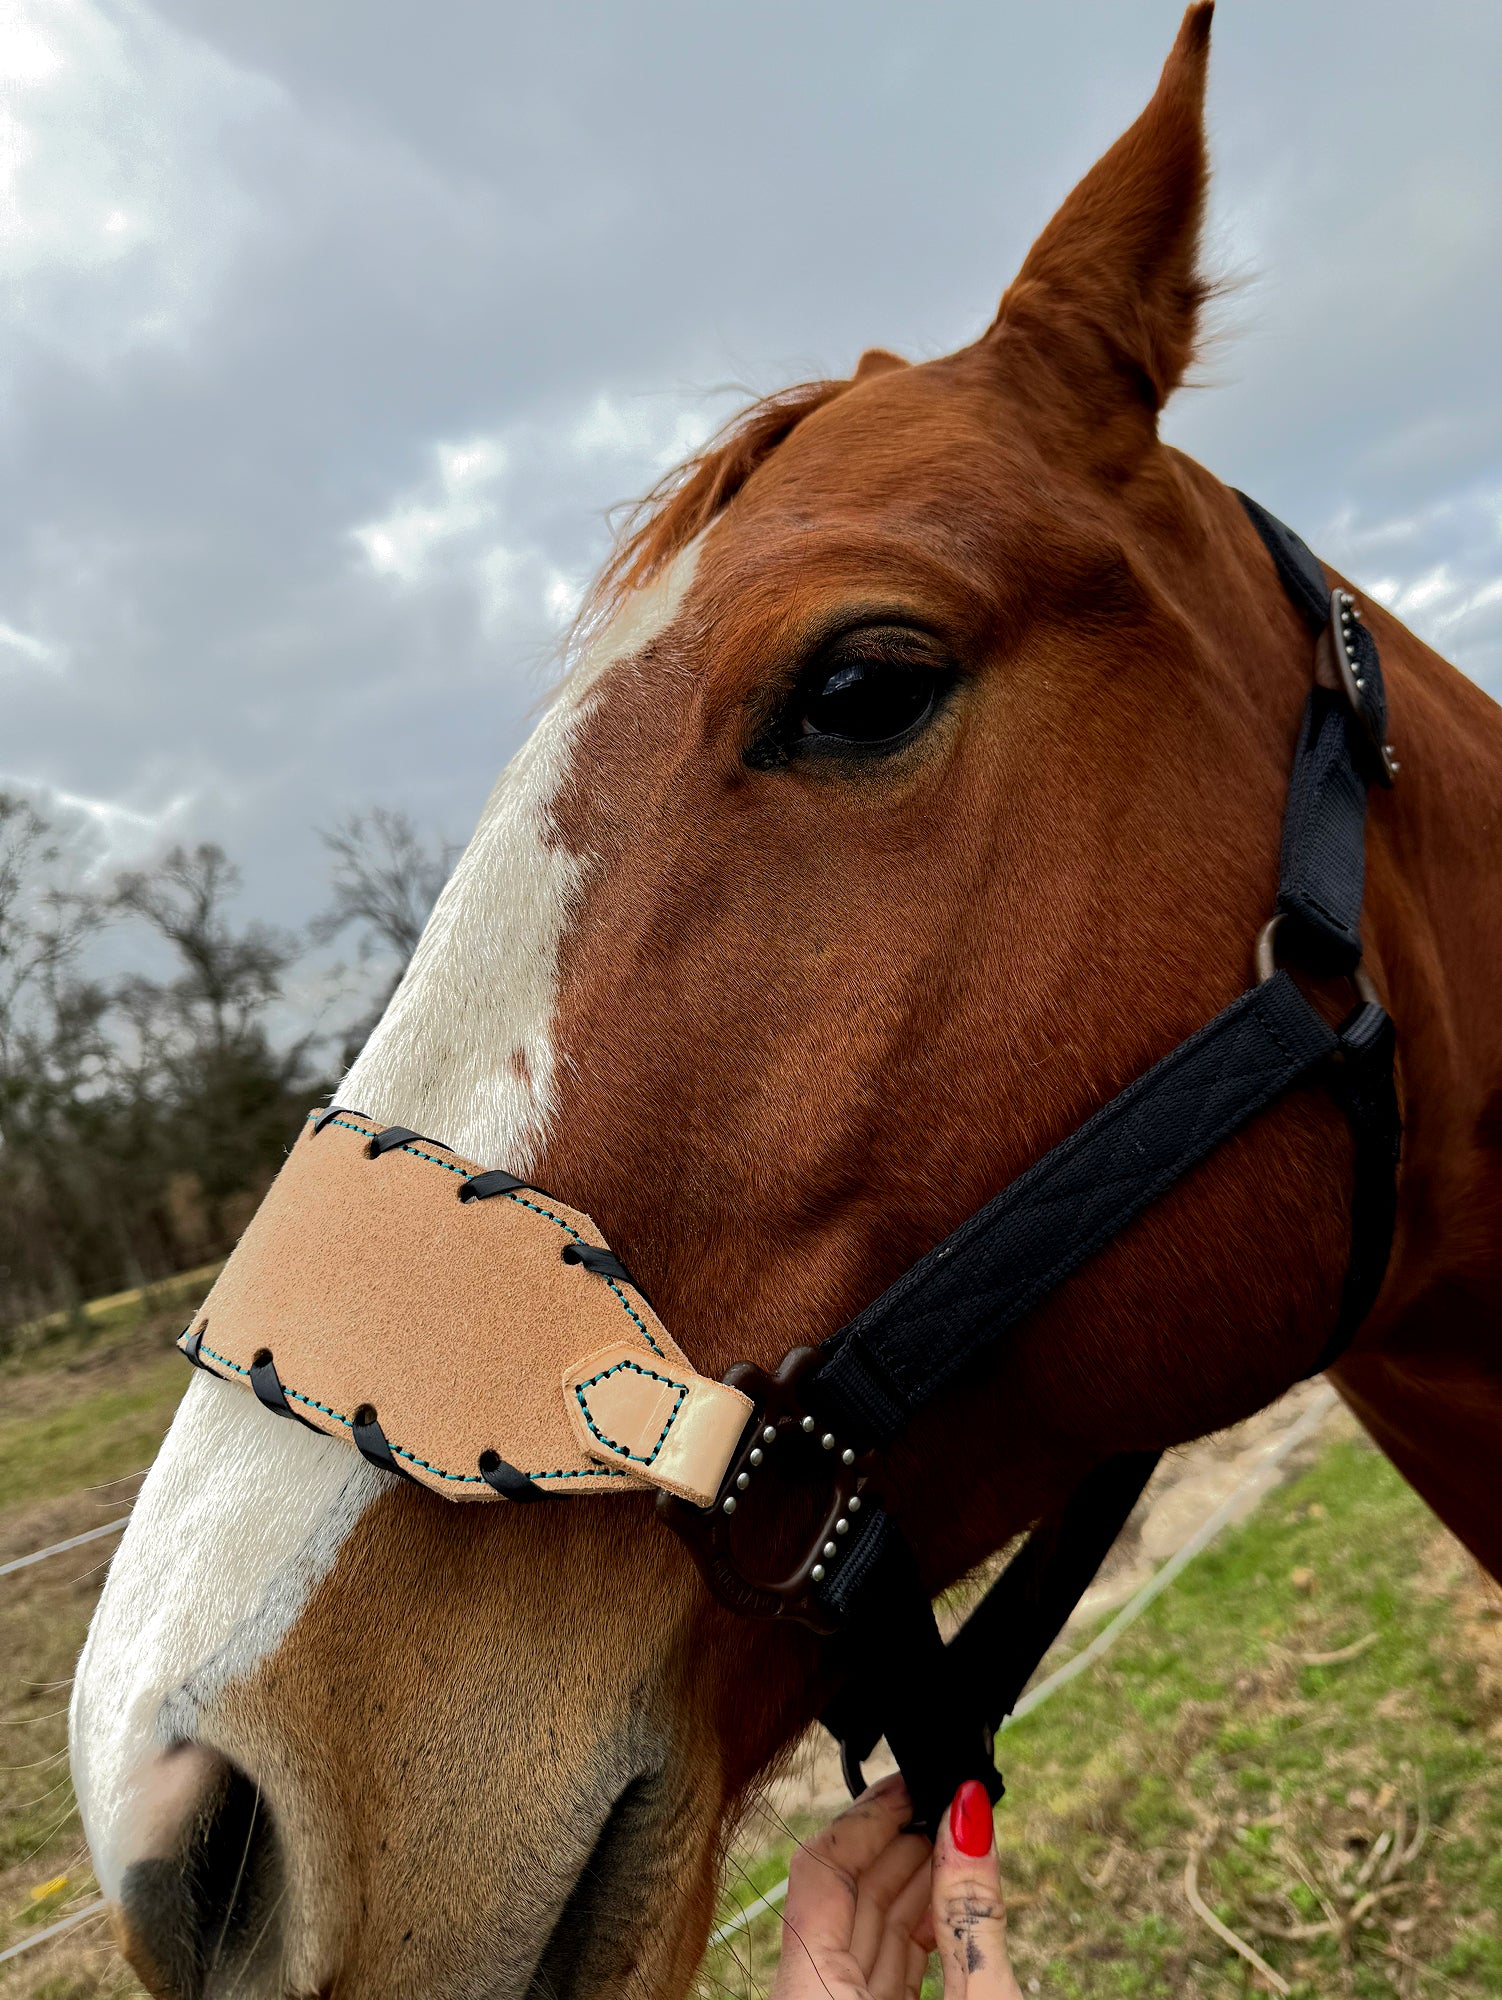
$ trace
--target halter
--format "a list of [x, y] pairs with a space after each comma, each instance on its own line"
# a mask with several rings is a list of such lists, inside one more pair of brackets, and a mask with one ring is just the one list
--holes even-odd
[[[1395, 777], [1378, 650], [1349, 593], [1333, 589], [1299, 537], [1241, 494], [1285, 590], [1316, 637], [1315, 664], [1287, 793], [1276, 909], [1255, 943], [1256, 983], [1036, 1162], [820, 1346], [795, 1348], [772, 1374], [742, 1362], [717, 1383], [696, 1373], [590, 1219], [508, 1173], [464, 1161], [443, 1145], [339, 1107], [314, 1115], [180, 1346], [197, 1367], [244, 1382], [268, 1409], [350, 1442], [371, 1462], [455, 1499], [514, 1501], [655, 1486], [660, 1514], [684, 1539], [713, 1595], [739, 1614], [797, 1621], [823, 1636], [840, 1690], [824, 1714], [854, 1793], [866, 1758], [883, 1735], [906, 1778], [919, 1828], [932, 1830], [962, 1780], [975, 1777], [1001, 1797], [993, 1738], [1130, 1515], [1161, 1454], [1135, 1452], [1108, 1459], [1031, 1535], [947, 1645], [898, 1522], [881, 1502], [883, 1454], [921, 1409], [977, 1370], [1010, 1327], [1224, 1141], [1296, 1085], [1322, 1083], [1346, 1115], [1355, 1142], [1350, 1254], [1338, 1316], [1312, 1374], [1340, 1355], [1377, 1298], [1392, 1244], [1401, 1125], [1394, 1081], [1394, 1028], [1361, 964], [1366, 793]], [[818, 1525], [780, 1575], [748, 1570], [734, 1517], [747, 1494], [767, 1487]], [[1346, 978], [1357, 1005], [1332, 1028], [1285, 967], [1317, 980]]]

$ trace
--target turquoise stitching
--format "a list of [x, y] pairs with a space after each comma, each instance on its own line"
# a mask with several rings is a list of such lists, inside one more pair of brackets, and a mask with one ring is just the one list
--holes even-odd
[[[607, 1278], [606, 1284], [655, 1354], [662, 1359], [667, 1358], [645, 1323], [629, 1302], [617, 1281]], [[509, 1192], [505, 1198], [551, 1221], [577, 1243], [586, 1244], [586, 1239], [563, 1219], [537, 1204], [526, 1200], [514, 1192]], [[409, 1143], [393, 1150], [400, 1150], [440, 1167], [465, 1180], [472, 1178], [464, 1169], [427, 1153]], [[341, 1118], [335, 1118], [331, 1123], [367, 1139], [377, 1137], [377, 1133], [356, 1126]], [[310, 1111], [305, 1122], [310, 1122], [320, 1114]]]
[[[588, 1430], [608, 1448], [640, 1464], [651, 1465], [659, 1453], [688, 1393], [687, 1386], [630, 1360], [622, 1360], [574, 1388]], [[607, 1436], [594, 1422], [585, 1397], [585, 1391], [624, 1368], [677, 1389], [677, 1396], [661, 1432], [650, 1453], [644, 1456], [635, 1453]]]
[[[457, 1483], [488, 1484], [482, 1476], [456, 1473], [437, 1466], [400, 1446], [391, 1444], [393, 1453], [447, 1481]], [[625, 1473], [614, 1467], [530, 1472], [522, 1475], [530, 1479], [551, 1479], [589, 1477], [626, 1477]], [[353, 1419], [283, 1384], [284, 1396], [318, 1410], [353, 1430]], [[200, 1341], [199, 1351], [248, 1380], [250, 1371]]]

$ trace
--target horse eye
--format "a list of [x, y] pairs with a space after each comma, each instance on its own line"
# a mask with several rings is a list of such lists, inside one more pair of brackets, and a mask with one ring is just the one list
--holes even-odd
[[889, 745], [894, 748], [928, 718], [937, 704], [941, 680], [931, 669], [902, 661], [856, 660], [836, 666], [806, 691], [797, 723], [797, 747], [818, 748], [822, 740], [831, 751], [848, 744], [870, 750]]

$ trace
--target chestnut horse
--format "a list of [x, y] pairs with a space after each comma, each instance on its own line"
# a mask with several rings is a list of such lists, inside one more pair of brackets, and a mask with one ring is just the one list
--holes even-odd
[[[341, 1101], [519, 1174], [593, 1214], [703, 1373], [824, 1337], [995, 1191], [1240, 991], [1276, 888], [1283, 796], [1311, 673], [1311, 640], [1233, 492], [1157, 438], [1157, 416], [1195, 351], [1209, 4], [1191, 6], [1148, 110], [1063, 203], [975, 345], [919, 367], [873, 350], [853, 372], [759, 404], [656, 501], [602, 580], [581, 655], [532, 738], [507, 771]], [[162, 1995], [680, 1996], [704, 1947], [722, 1838], [739, 1801], [830, 1692], [817, 1640], [721, 1609], [643, 1494], [524, 1507], [452, 1507], [205, 1376], [194, 1376], [115, 1563], [76, 1681], [73, 1770], [99, 1877], [130, 1960]], [[1171, 1446], [1249, 1415], [1313, 1367], [1335, 1320], [1348, 1250], [1351, 1142], [1338, 1108], [1313, 1088], [1293, 1091], [1146, 1213], [1021, 1324], [983, 1376], [933, 1406], [892, 1454], [883, 1488], [937, 1592], [1060, 1501], [1107, 1454]], [[1396, 1240], [1384, 1290], [1336, 1380], [1373, 1435], [1481, 1561], [1502, 1572], [1495, 1470], [1502, 1447], [1500, 711], [1376, 605], [1364, 606], [1384, 658], [1401, 779], [1371, 801], [1365, 963], [1397, 1022], [1406, 1135]]]

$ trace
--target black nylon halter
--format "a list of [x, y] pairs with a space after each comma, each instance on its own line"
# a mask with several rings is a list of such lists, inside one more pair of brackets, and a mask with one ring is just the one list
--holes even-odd
[[[800, 1364], [795, 1380], [802, 1430], [824, 1430], [831, 1456], [868, 1462], [1056, 1286], [1230, 1136], [1298, 1083], [1323, 1083], [1346, 1114], [1355, 1142], [1350, 1254], [1339, 1317], [1310, 1374], [1331, 1364], [1372, 1306], [1385, 1273], [1393, 1231], [1400, 1132], [1392, 1023], [1360, 969], [1367, 788], [1392, 782], [1384, 687], [1375, 643], [1344, 594], [1332, 592], [1306, 544], [1243, 494], [1239, 496], [1288, 594], [1329, 654], [1305, 705], [1285, 811], [1276, 915], [1259, 942], [1259, 981], [1035, 1163]], [[941, 1640], [915, 1559], [892, 1516], [874, 1500], [839, 1521], [840, 1541], [816, 1542], [799, 1573], [804, 1596], [785, 1586], [776, 1602], [740, 1574], [728, 1552], [724, 1522], [665, 1496], [658, 1503], [692, 1547], [712, 1589], [734, 1608], [798, 1616], [830, 1636], [845, 1684], [822, 1718], [840, 1743], [847, 1781], [858, 1791], [861, 1765], [883, 1734], [907, 1780], [918, 1826], [932, 1830], [962, 1780], [978, 1777], [996, 1799], [1004, 1788], [992, 1756], [994, 1735], [1096, 1572], [1159, 1461], [1152, 1451], [1114, 1457], [1088, 1476], [1058, 1516], [1035, 1531], [948, 1645]], [[1355, 977], [1361, 1001], [1335, 1029], [1273, 959], [1274, 935], [1285, 954], [1311, 975]], [[761, 1458], [762, 1412], [748, 1431], [716, 1505], [727, 1516]]]

